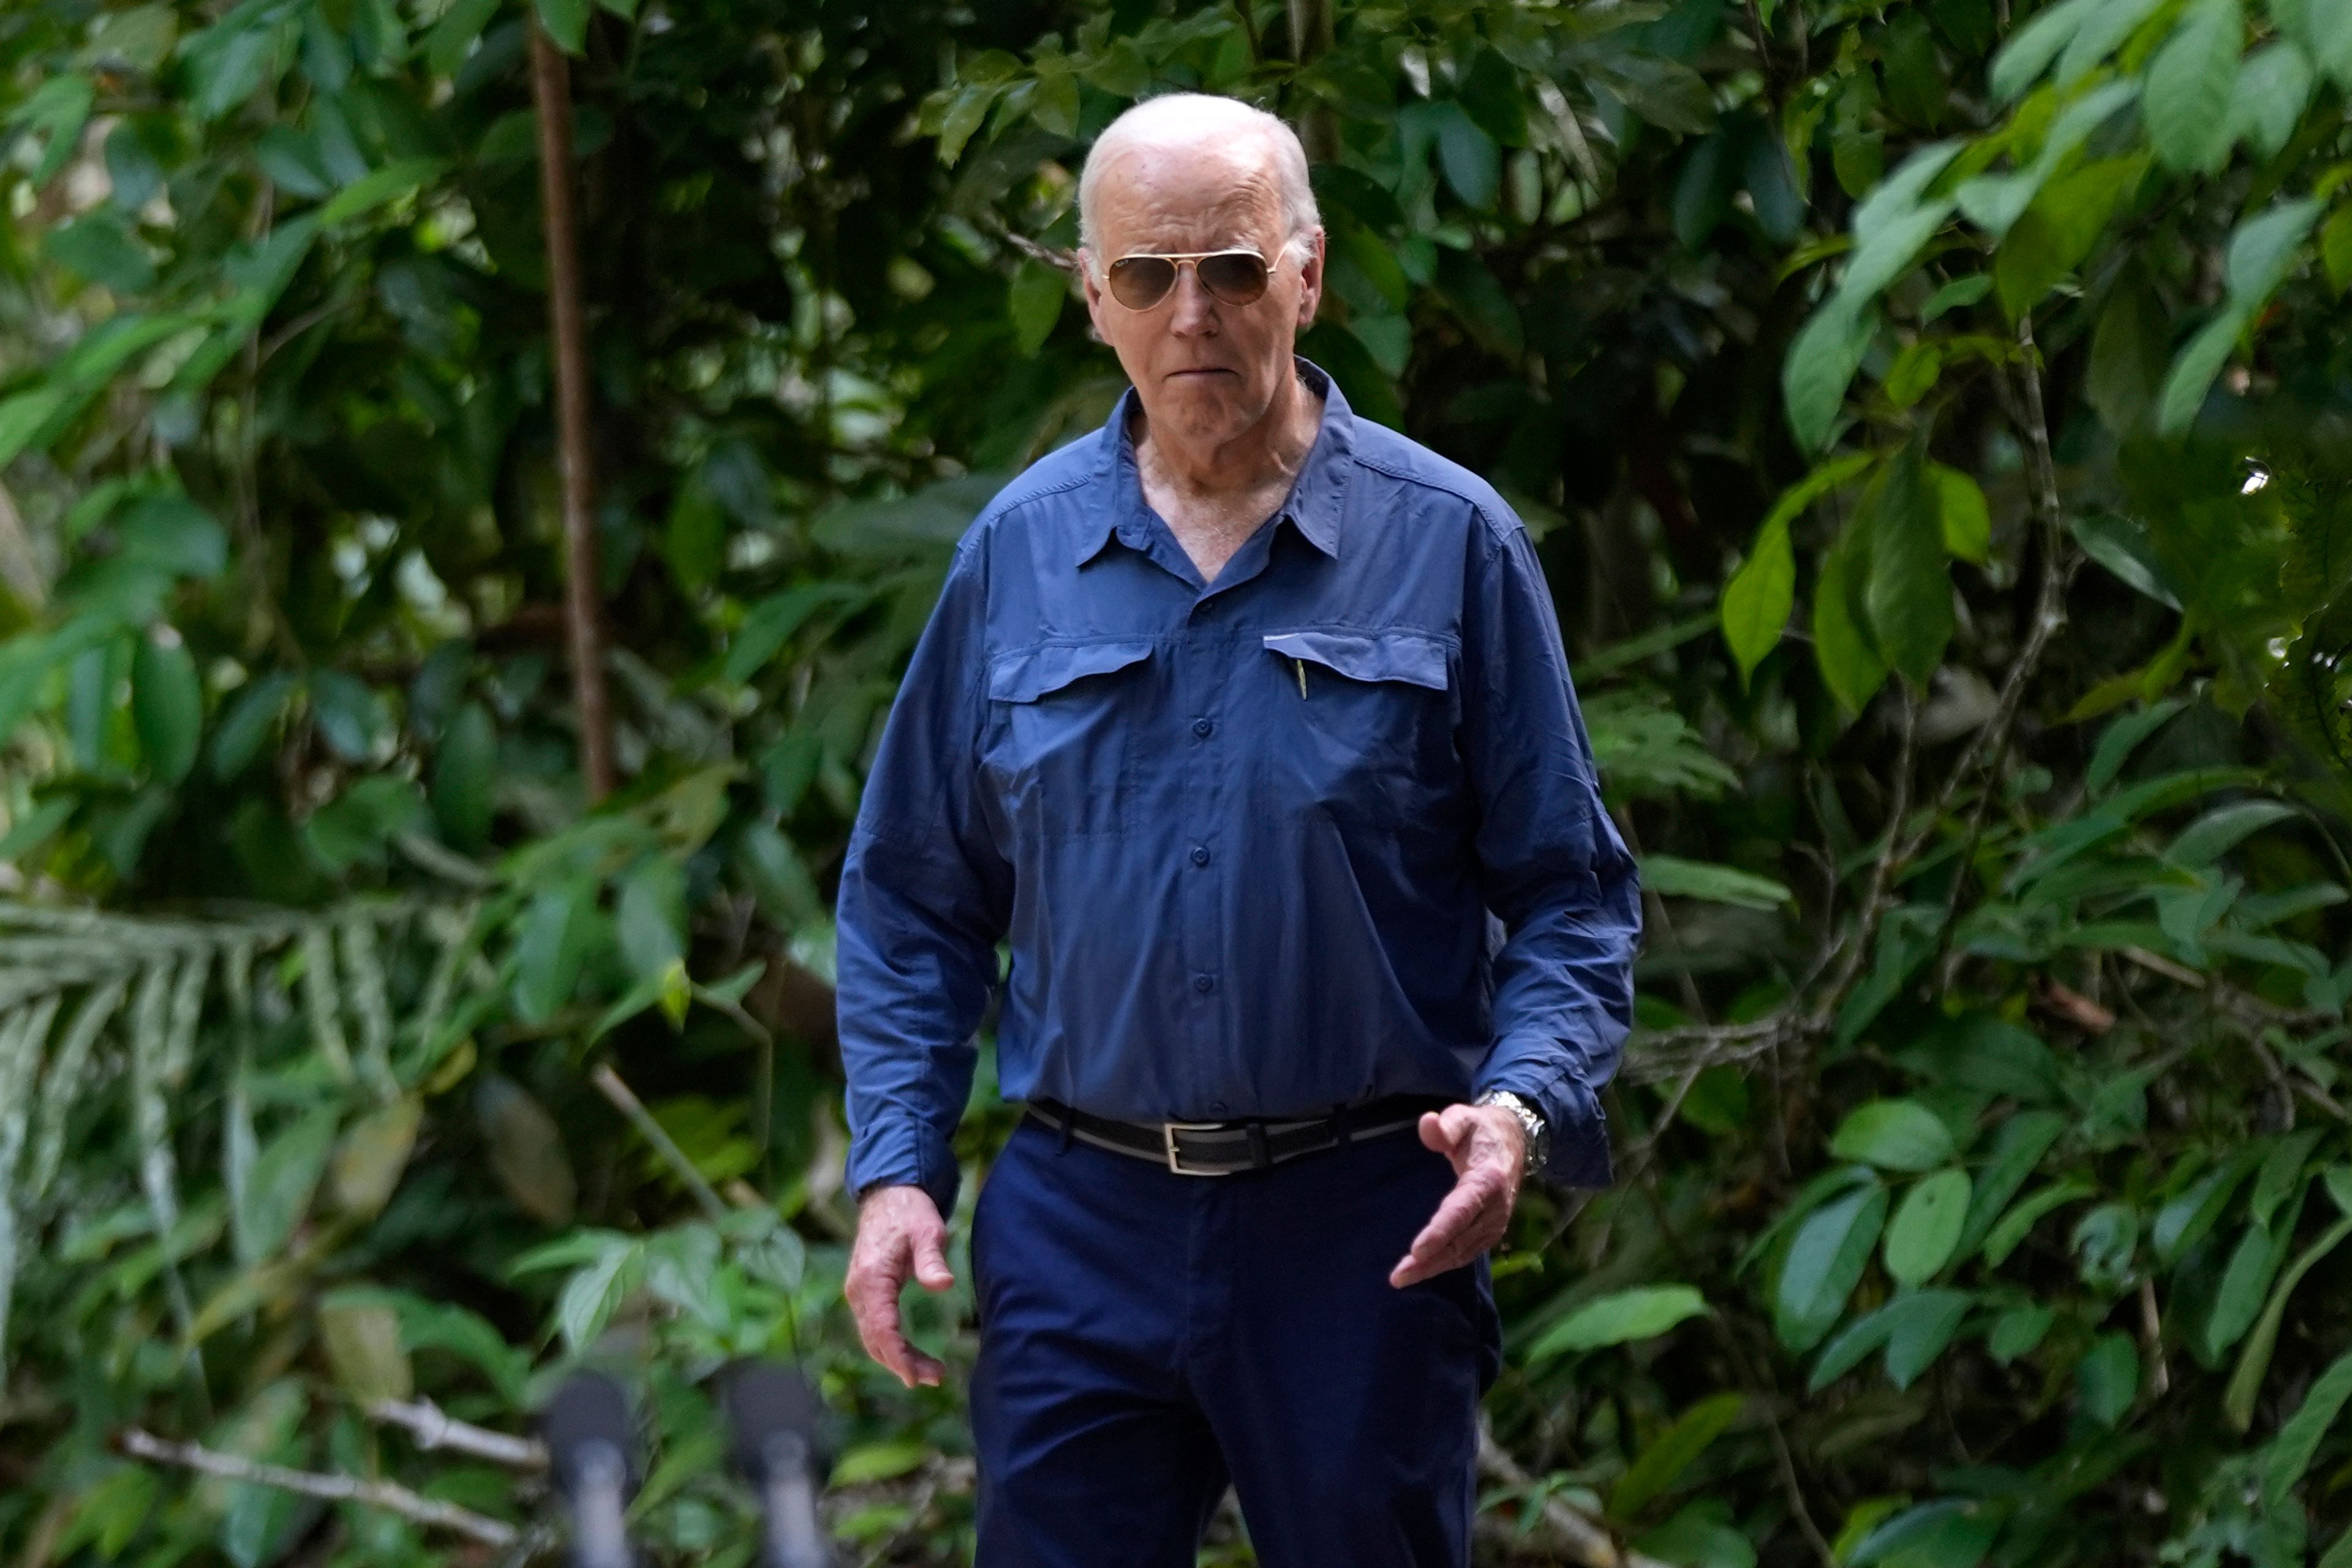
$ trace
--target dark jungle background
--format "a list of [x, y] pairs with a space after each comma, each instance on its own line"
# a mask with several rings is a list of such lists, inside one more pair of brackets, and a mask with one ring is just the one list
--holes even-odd
[[[2351, 839], [2352, 281], [2352, 0], [1425, 0], [1054, 3], [827, 0], [13, 0], [0, 15], [0, 1562], [19, 1565], [520, 1563], [554, 1550], [541, 1479], [432, 1439], [421, 1409], [509, 1435], [570, 1367], [612, 1370], [634, 1391], [653, 1445], [634, 1521], [658, 1563], [740, 1568], [754, 1538], [712, 1418], [711, 1373], [737, 1354], [799, 1354], [839, 1417], [834, 1523], [856, 1564], [968, 1561], [973, 1483], [958, 1386], [908, 1392], [861, 1356], [837, 1299], [847, 1237], [828, 903], [866, 757], [954, 537], [1006, 476], [1099, 421], [1122, 381], [1071, 295], [1074, 177], [1090, 136], [1133, 99], [1180, 86], [1245, 95], [1303, 126], [1329, 239], [1329, 307], [1304, 344], [1356, 405], [1492, 478], [1539, 535], [1609, 793], [1647, 884], [1641, 1025], [1609, 1102], [1623, 1182], [1604, 1194], [1529, 1194], [1497, 1268], [1509, 1365], [1490, 1400], [1479, 1552], [1491, 1563], [2352, 1564], [2352, 1238]], [[588, 394], [608, 718], [574, 704], [531, 28], [567, 56]], [[126, 1452], [133, 1429], [250, 1464], [398, 1483], [406, 1507], [337, 1502]], [[969, 1365], [969, 1297], [915, 1304], [925, 1342]], [[961, 1146], [976, 1174], [1011, 1121], [984, 1072]], [[581, 756], [609, 740], [616, 784], [599, 799]], [[1210, 1560], [1250, 1560], [1229, 1513]]]

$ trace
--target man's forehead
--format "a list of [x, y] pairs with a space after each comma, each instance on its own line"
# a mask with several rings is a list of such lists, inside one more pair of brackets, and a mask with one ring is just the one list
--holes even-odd
[[1102, 172], [1096, 196], [1106, 238], [1110, 231], [1140, 228], [1238, 226], [1253, 232], [1278, 215], [1281, 205], [1280, 185], [1270, 159], [1253, 149], [1199, 144], [1158, 143], [1125, 148]]

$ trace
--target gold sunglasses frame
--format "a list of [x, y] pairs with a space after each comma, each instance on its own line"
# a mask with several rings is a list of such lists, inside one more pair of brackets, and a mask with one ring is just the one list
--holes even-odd
[[[1101, 285], [1106, 295], [1123, 309], [1140, 314], [1161, 308], [1176, 293], [1185, 267], [1189, 264], [1205, 293], [1223, 303], [1242, 309], [1264, 297], [1265, 287], [1248, 301], [1227, 299], [1202, 278], [1199, 263], [1224, 256], [1248, 256], [1264, 265], [1268, 288], [1287, 249], [1270, 258], [1252, 247], [1239, 247], [1202, 253], [1173, 253], [1129, 252], [1116, 258], [1104, 268]], [[1119, 299], [1111, 285], [1111, 272], [1124, 262], [1146, 258], [1172, 262], [1176, 268], [1167, 289], [1147, 306], [1133, 306]]]

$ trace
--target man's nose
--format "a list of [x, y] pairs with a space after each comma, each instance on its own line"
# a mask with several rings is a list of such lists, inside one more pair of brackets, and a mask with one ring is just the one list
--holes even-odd
[[1171, 331], [1179, 335], [1192, 335], [1213, 331], [1216, 325], [1215, 302], [1200, 280], [1196, 264], [1179, 268], [1171, 307]]

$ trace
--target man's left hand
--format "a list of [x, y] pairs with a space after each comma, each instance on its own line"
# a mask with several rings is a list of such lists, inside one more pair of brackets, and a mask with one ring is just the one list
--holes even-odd
[[1456, 1184], [1390, 1275], [1391, 1284], [1401, 1289], [1469, 1263], [1503, 1240], [1524, 1170], [1526, 1133], [1517, 1118], [1506, 1107], [1456, 1104], [1421, 1117], [1418, 1131], [1425, 1146], [1447, 1155], [1456, 1170]]

